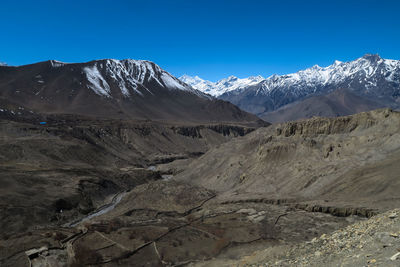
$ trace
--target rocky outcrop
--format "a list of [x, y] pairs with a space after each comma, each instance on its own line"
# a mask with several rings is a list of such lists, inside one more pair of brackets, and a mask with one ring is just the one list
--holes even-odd
[[378, 123], [378, 121], [388, 117], [394, 112], [390, 109], [383, 109], [370, 112], [361, 113], [353, 116], [349, 116], [334, 118], [323, 118], [315, 117], [311, 119], [280, 124], [276, 129], [276, 135], [278, 136], [282, 135], [286, 137], [297, 135], [308, 136], [326, 134], [324, 135], [349, 133], [353, 131], [357, 128], [368, 128]]
[[220, 125], [210, 125], [190, 126], [186, 126], [172, 127], [171, 129], [176, 133], [181, 135], [190, 137], [195, 138], [202, 138], [202, 133], [201, 135], [202, 130], [207, 129], [211, 130], [224, 136], [231, 136], [235, 137], [239, 136], [243, 136], [255, 130], [255, 128], [244, 127], [240, 126], [228, 125], [218, 124]]
[[296, 203], [298, 204], [291, 205], [295, 208], [304, 210], [310, 212], [319, 212], [331, 214], [331, 215], [341, 217], [345, 217], [353, 215], [369, 218], [373, 216], [378, 214], [377, 210], [365, 208], [349, 207], [338, 207], [326, 206], [315, 204]]
[[251, 198], [247, 199], [231, 200], [220, 202], [224, 205], [230, 204], [251, 203], [264, 203], [274, 205], [283, 205], [292, 208], [297, 209], [304, 210], [308, 212], [318, 212], [330, 214], [334, 216], [341, 217], [346, 217], [354, 215], [369, 218], [378, 214], [377, 210], [367, 208], [359, 207], [354, 207], [332, 206], [327, 206], [318, 204], [306, 203], [300, 203], [295, 199], [278, 199], [256, 198]]

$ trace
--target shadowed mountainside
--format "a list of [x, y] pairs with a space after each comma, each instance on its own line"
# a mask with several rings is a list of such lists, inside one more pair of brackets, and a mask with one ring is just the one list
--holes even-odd
[[323, 117], [332, 117], [345, 116], [385, 107], [383, 105], [375, 102], [370, 99], [363, 96], [359, 96], [346, 89], [339, 89], [326, 95], [316, 96], [310, 97], [298, 102], [292, 103], [272, 112], [260, 114], [260, 117], [269, 121], [270, 122], [277, 122], [294, 121], [296, 120], [310, 118], [314, 116]]

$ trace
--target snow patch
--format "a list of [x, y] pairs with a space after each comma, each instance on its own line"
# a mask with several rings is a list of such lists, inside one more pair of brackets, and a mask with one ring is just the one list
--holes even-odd
[[57, 68], [57, 67], [61, 67], [67, 64], [67, 63], [62, 62], [55, 60], [50, 60], [50, 62], [51, 66]]
[[90, 84], [89, 87], [91, 89], [97, 94], [101, 96], [109, 97], [111, 96], [111, 92], [110, 87], [103, 77], [102, 76], [98, 69], [96, 65], [95, 65], [91, 67], [86, 67], [83, 69]]
[[167, 88], [177, 89], [184, 90], [188, 90], [188, 88], [182, 85], [170, 75], [167, 74], [163, 72], [161, 75], [161, 79]]

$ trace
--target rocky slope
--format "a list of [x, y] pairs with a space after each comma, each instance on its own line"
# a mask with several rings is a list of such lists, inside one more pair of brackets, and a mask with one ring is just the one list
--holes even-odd
[[89, 265], [112, 266], [160, 266], [183, 265], [202, 262], [217, 257], [236, 259], [255, 250], [271, 246], [308, 240], [347, 225], [360, 219], [355, 217], [349, 218], [333, 217], [329, 214], [313, 213], [265, 203], [251, 203], [223, 204], [217, 200], [215, 192], [188, 184], [174, 181], [162, 181], [158, 180], [137, 186], [125, 194], [118, 204], [108, 212], [84, 221], [72, 227], [44, 227], [15, 235], [9, 235], [0, 241], [0, 263], [4, 266], [36, 266], [58, 264], [58, 266], [76, 266]]
[[[86, 213], [97, 207], [106, 197], [119, 191], [128, 189], [142, 183], [161, 178], [160, 174], [145, 170], [150, 166], [180, 159], [194, 158], [204, 153], [210, 148], [235, 137], [247, 134], [255, 129], [243, 126], [215, 124], [201, 125], [186, 125], [137, 121], [105, 120], [96, 120], [92, 118], [73, 115], [45, 115], [18, 109], [8, 103], [0, 114], [0, 181], [2, 185], [0, 201], [0, 235], [13, 233], [40, 225], [54, 224]], [[45, 125], [38, 124], [45, 120]]]
[[[254, 264], [300, 264], [359, 263], [366, 261], [382, 263], [392, 253], [396, 243], [391, 240], [397, 226], [388, 224], [389, 219], [375, 220], [380, 213], [398, 206], [400, 145], [399, 141], [400, 113], [385, 109], [340, 118], [318, 118], [269, 126], [255, 130], [235, 125], [190, 125], [112, 120], [95, 120], [77, 116], [53, 115], [45, 126], [24, 122], [9, 114], [2, 121], [0, 145], [5, 154], [0, 157], [0, 178], [2, 185], [0, 203], [0, 266], [82, 266], [87, 265], [110, 266], [183, 266], [187, 265], [214, 266]], [[382, 238], [386, 247], [379, 251], [380, 243], [371, 240]], [[361, 242], [366, 249], [357, 251], [356, 242]], [[358, 258], [346, 258], [352, 251], [357, 252]], [[44, 116], [27, 111], [32, 116]], [[382, 227], [372, 225], [383, 222]], [[334, 252], [330, 258], [328, 251]]]
[[400, 186], [398, 178], [399, 168], [397, 162], [400, 156], [399, 130], [400, 126], [400, 113], [385, 109], [345, 117], [333, 118], [315, 118], [302, 121], [279, 124], [258, 130], [244, 137], [212, 149], [175, 178], [219, 191], [228, 199], [265, 199], [301, 203], [322, 208], [337, 207], [393, 208], [394, 203], [398, 203], [398, 199], [387, 197], [395, 195]]
[[51, 114], [60, 114], [64, 113], [106, 118], [141, 119], [187, 122], [244, 122], [257, 123], [261, 121], [255, 116], [242, 111], [230, 103], [215, 99], [191, 87], [177, 79], [154, 63], [148, 61], [103, 59], [84, 63], [73, 63], [69, 64], [52, 60], [18, 67], [8, 66], [0, 66], [0, 98], [5, 99], [33, 111]]
[[400, 262], [400, 230], [399, 210], [395, 209], [378, 215], [368, 220], [355, 223], [329, 234], [324, 234], [309, 241], [290, 246], [285, 245], [281, 246], [270, 247], [267, 249], [254, 251], [249, 255], [244, 257], [239, 260], [212, 260], [205, 263], [196, 263], [189, 266], [333, 266], [399, 266]]

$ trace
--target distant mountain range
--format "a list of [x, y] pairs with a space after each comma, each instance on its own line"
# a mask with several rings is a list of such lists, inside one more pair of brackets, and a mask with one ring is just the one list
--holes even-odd
[[197, 76], [192, 77], [187, 75], [182, 75], [179, 79], [187, 84], [191, 85], [194, 88], [203, 92], [217, 97], [225, 93], [236, 90], [248, 87], [259, 83], [266, 79], [261, 76], [252, 76], [248, 78], [240, 79], [234, 76], [230, 76], [227, 78], [214, 82], [204, 80]]
[[[241, 79], [232, 76], [215, 83], [205, 81], [198, 77], [181, 76], [181, 80], [199, 90], [235, 104], [244, 110], [255, 114], [268, 121], [284, 121], [289, 119], [293, 120], [321, 115], [334, 116], [351, 114], [357, 111], [364, 111], [384, 106], [396, 109], [400, 107], [400, 60], [383, 59], [378, 55], [367, 54], [353, 61], [347, 62], [336, 61], [331, 65], [327, 67], [314, 66], [296, 73], [284, 75], [274, 75], [265, 79], [260, 76]], [[349, 107], [353, 104], [351, 100], [358, 101], [353, 103], [356, 107]], [[340, 90], [339, 92], [332, 94], [335, 90]], [[314, 98], [319, 96], [324, 96], [324, 98]], [[311, 102], [317, 102], [314, 106]], [[295, 102], [296, 108], [292, 107]]]
[[139, 60], [123, 60], [105, 59], [82, 63], [65, 63], [53, 60], [22, 66], [0, 66], [0, 98], [34, 111], [42, 113], [60, 113], [75, 114], [105, 118], [136, 119], [145, 119], [178, 122], [230, 122], [257, 123], [262, 122], [255, 115], [245, 112], [228, 102], [216, 99], [198, 90], [194, 89], [173, 76], [152, 62]]
[[193, 77], [185, 75], [177, 79], [154, 63], [149, 61], [137, 60], [118, 60], [110, 59], [96, 60], [84, 63], [65, 63], [53, 60], [22, 66], [0, 66], [0, 98], [34, 111], [42, 113], [65, 113], [108, 118], [131, 119], [145, 119], [178, 122], [224, 122], [261, 123], [255, 114], [266, 121], [277, 122], [319, 116], [333, 116], [348, 115], [381, 107], [400, 108], [400, 61], [384, 59], [377, 55], [368, 54], [353, 61], [347, 62], [336, 61], [328, 67], [315, 66], [292, 74], [282, 75], [274, 75], [268, 78], [257, 76], [242, 79], [232, 76], [217, 82], [206, 81], [197, 76]]

